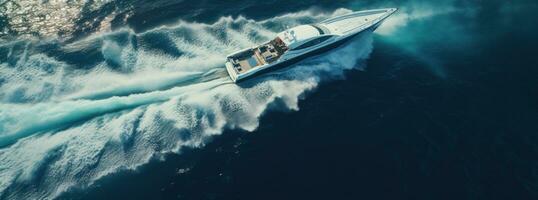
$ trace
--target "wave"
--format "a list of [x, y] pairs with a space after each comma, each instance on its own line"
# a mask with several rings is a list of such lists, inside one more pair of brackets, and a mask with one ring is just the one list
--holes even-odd
[[319, 13], [308, 11], [289, 14], [261, 21], [257, 21], [241, 17], [224, 17], [212, 24], [194, 23], [181, 21], [173, 26], [163, 26], [141, 33], [136, 33], [127, 29], [96, 35], [70, 43], [23, 41], [0, 46], [0, 54], [8, 61], [0, 63], [0, 178], [0, 198], [54, 198], [73, 188], [86, 188], [102, 177], [124, 170], [131, 170], [168, 153], [179, 153], [184, 147], [202, 147], [210, 136], [220, 134], [227, 129], [241, 129], [252, 132], [258, 127], [260, 115], [272, 109], [287, 110], [299, 110], [298, 101], [322, 81], [342, 78], [345, 70], [361, 69], [372, 48], [372, 33], [364, 33], [345, 46], [326, 54], [308, 59], [285, 71], [280, 71], [261, 77], [248, 86], [239, 86], [231, 83], [224, 70], [223, 61], [226, 55], [232, 52], [269, 39], [284, 27], [321, 20], [350, 10], [340, 9], [331, 13]]

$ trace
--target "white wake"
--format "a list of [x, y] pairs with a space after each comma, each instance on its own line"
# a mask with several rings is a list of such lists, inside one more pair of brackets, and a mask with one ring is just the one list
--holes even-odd
[[[34, 41], [13, 42], [0, 47], [13, 52], [9, 57], [8, 61], [0, 64], [0, 161], [0, 197], [17, 198], [53, 198], [74, 187], [84, 188], [91, 185], [102, 177], [123, 170], [131, 170], [168, 153], [179, 153], [183, 147], [201, 147], [207, 139], [228, 129], [256, 130], [260, 116], [276, 105], [279, 109], [298, 110], [298, 102], [306, 92], [314, 90], [321, 81], [341, 78], [345, 70], [360, 68], [372, 49], [372, 37], [370, 33], [361, 35], [345, 46], [327, 54], [308, 59], [287, 70], [261, 77], [246, 88], [231, 84], [222, 66], [226, 54], [269, 39], [286, 26], [313, 22], [350, 11], [341, 9], [331, 13], [298, 12], [260, 21], [243, 18], [224, 17], [213, 24], [179, 22], [173, 26], [160, 27], [143, 33], [136, 34], [127, 29], [94, 36], [62, 46], [63, 52], [97, 52], [99, 61], [88, 67], [83, 67], [36, 50]], [[156, 37], [166, 42], [166, 48], [152, 47]]]

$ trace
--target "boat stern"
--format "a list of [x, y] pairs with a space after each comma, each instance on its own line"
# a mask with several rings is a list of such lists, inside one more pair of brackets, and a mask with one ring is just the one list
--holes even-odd
[[238, 81], [237, 80], [238, 74], [234, 68], [232, 63], [230, 61], [226, 61], [225, 66], [228, 73], [231, 79], [234, 83]]

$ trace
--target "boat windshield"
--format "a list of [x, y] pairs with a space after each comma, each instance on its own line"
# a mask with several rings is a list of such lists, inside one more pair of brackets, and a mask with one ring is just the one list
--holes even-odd
[[321, 35], [328, 34], [329, 32], [329, 30], [325, 27], [321, 25], [317, 24], [310, 24], [310, 26], [314, 27], [319, 33]]

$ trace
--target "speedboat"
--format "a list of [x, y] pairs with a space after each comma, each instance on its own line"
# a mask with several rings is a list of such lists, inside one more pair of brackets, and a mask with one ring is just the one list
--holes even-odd
[[384, 20], [397, 11], [396, 7], [395, 8], [379, 9], [354, 12], [340, 16], [327, 19], [318, 23], [293, 27], [277, 34], [276, 38], [260, 45], [244, 49], [228, 55], [225, 65], [228, 73], [232, 81], [236, 83], [256, 76], [267, 72], [284, 68], [308, 57], [326, 52], [345, 43], [357, 35], [363, 32], [376, 30]]

